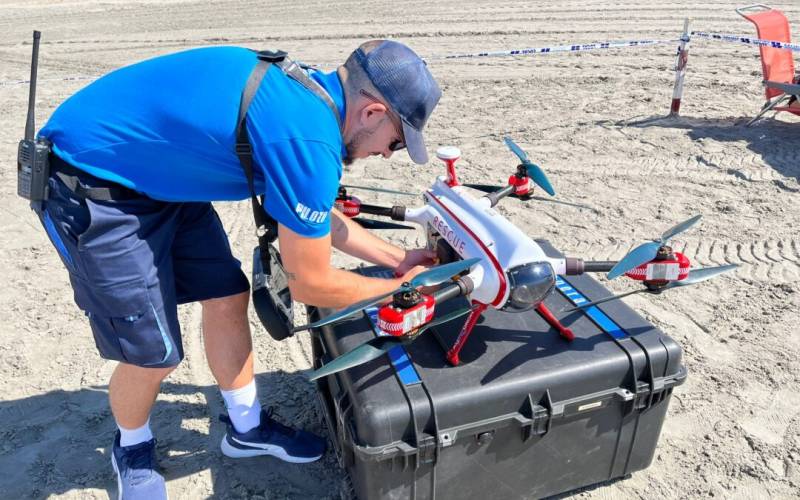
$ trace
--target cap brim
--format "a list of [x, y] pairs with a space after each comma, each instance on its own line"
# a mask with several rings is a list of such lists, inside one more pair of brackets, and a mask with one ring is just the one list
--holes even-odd
[[410, 158], [417, 164], [426, 164], [429, 159], [422, 133], [414, 128], [403, 120], [402, 124], [403, 126], [404, 141]]

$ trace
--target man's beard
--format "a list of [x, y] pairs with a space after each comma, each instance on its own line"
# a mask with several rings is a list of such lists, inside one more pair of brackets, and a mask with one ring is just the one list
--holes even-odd
[[355, 135], [345, 144], [346, 156], [343, 160], [343, 164], [346, 166], [352, 165], [356, 159], [354, 156], [363, 143], [374, 134], [378, 127], [382, 124], [382, 120], [371, 130], [367, 129], [361, 130], [355, 133]]

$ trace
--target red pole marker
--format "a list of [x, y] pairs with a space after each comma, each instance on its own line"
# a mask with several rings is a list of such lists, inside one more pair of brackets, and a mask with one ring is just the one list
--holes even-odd
[[678, 116], [680, 108], [683, 90], [684, 79], [688, 62], [689, 48], [689, 19], [687, 18], [684, 23], [684, 29], [677, 55], [677, 60], [675, 69], [676, 73], [676, 78], [674, 86], [670, 112], [670, 116]]

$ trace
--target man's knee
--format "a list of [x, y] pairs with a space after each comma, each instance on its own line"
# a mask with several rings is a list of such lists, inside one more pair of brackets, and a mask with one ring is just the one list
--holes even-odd
[[221, 315], [225, 315], [246, 314], [249, 302], [249, 292], [247, 291], [241, 293], [224, 297], [205, 300], [201, 302], [204, 311]]
[[136, 380], [148, 383], [159, 383], [177, 368], [177, 364], [172, 366], [164, 367], [146, 367], [138, 366], [126, 363], [120, 362], [116, 370], [115, 375], [119, 375], [129, 380]]

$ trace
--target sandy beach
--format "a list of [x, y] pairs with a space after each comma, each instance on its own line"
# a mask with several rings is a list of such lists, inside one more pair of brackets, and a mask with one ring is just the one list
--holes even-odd
[[[106, 384], [115, 364], [98, 356], [86, 318], [73, 302], [67, 274], [34, 214], [16, 194], [15, 156], [25, 123], [32, 29], [42, 30], [36, 122], [40, 127], [63, 100], [100, 75], [145, 58], [198, 46], [227, 45], [285, 49], [294, 57], [331, 71], [360, 43], [371, 38], [393, 38], [408, 44], [426, 59], [444, 94], [427, 128], [428, 146], [455, 145], [462, 150], [459, 175], [466, 182], [504, 182], [517, 163], [501, 139], [510, 134], [548, 172], [560, 199], [593, 205], [593, 212], [553, 203], [504, 201], [498, 209], [532, 236], [546, 238], [564, 253], [599, 260], [619, 259], [636, 244], [695, 214], [705, 215], [701, 224], [676, 239], [674, 246], [699, 266], [741, 263], [735, 274], [660, 296], [636, 295], [624, 300], [683, 346], [689, 380], [676, 389], [652, 466], [627, 479], [565, 496], [569, 498], [724, 498], [748, 500], [800, 498], [800, 137], [800, 118], [785, 114], [743, 127], [765, 102], [757, 47], [693, 39], [680, 118], [639, 122], [668, 114], [671, 99], [677, 43], [585, 53], [447, 60], [442, 55], [616, 40], [677, 40], [687, 16], [695, 30], [756, 36], [754, 27], [735, 13], [736, 1], [670, 2], [567, 0], [562, 2], [410, 1], [281, 2], [168, 0], [118, 1], [0, 1], [0, 156], [5, 166], [0, 172], [0, 266], [6, 284], [0, 290], [0, 498], [107, 498], [118, 493], [107, 453], [116, 427], [107, 404]], [[268, 458], [232, 462], [221, 455], [218, 444], [225, 430], [216, 417], [225, 408], [203, 354], [200, 307], [195, 304], [180, 309], [186, 359], [165, 383], [151, 419], [171, 499], [219, 498], [338, 499], [344, 476], [332, 452], [310, 465], [292, 465]], [[288, 424], [326, 433], [311, 384], [302, 375], [312, 364], [307, 332], [279, 344], [270, 338], [251, 312], [260, 397]], [[445, 170], [438, 160], [418, 167], [402, 152], [387, 161], [375, 158], [356, 163], [346, 171], [342, 182], [420, 192]], [[248, 274], [255, 236], [249, 203], [216, 203], [234, 251]], [[410, 247], [423, 245], [423, 232], [382, 232], [393, 243]], [[800, 3], [788, 0], [773, 4], [787, 15], [796, 35], [800, 37]], [[406, 201], [389, 194], [357, 192], [364, 201], [385, 205]], [[629, 279], [605, 283], [615, 293], [634, 289]], [[334, 264], [349, 268], [359, 262], [337, 254]]]

